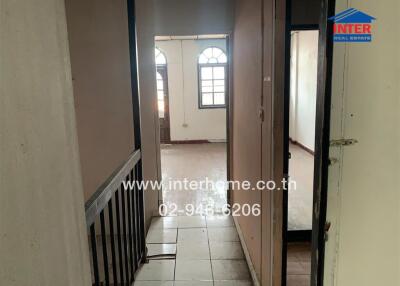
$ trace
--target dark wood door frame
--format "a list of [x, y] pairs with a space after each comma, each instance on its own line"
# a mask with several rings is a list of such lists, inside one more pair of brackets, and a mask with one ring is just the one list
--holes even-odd
[[[312, 249], [311, 286], [323, 286], [325, 246], [325, 229], [327, 205], [327, 192], [329, 157], [330, 106], [331, 102], [332, 66], [333, 46], [333, 24], [327, 19], [335, 14], [335, 0], [321, 0], [320, 20], [317, 28], [319, 30], [318, 66], [317, 85], [317, 96], [316, 115], [315, 138], [314, 174], [313, 195]], [[287, 177], [289, 168], [289, 115], [290, 93], [290, 54], [291, 40], [290, 35], [292, 30], [315, 30], [316, 25], [291, 25], [291, 16], [292, 0], [287, 0], [286, 13], [286, 31], [285, 69], [284, 112], [285, 116], [284, 127], [284, 172]], [[283, 214], [282, 235], [283, 239], [282, 256], [282, 286], [286, 285], [287, 266], [288, 216], [288, 193], [284, 191], [283, 208]]]
[[[159, 117], [160, 127], [160, 143], [170, 143], [171, 141], [170, 130], [170, 124], [169, 103], [168, 78], [168, 72], [167, 65], [157, 65], [156, 67], [156, 71], [161, 75], [163, 80], [164, 102], [164, 118]], [[165, 129], [162, 132], [161, 129]], [[158, 94], [158, 89], [157, 92]]]
[[[233, 37], [231, 33], [228, 33], [226, 40], [226, 49], [228, 61], [226, 71], [226, 100], [226, 134], [227, 146], [226, 150], [227, 158], [227, 181], [232, 180], [233, 176], [233, 68], [232, 59], [233, 61], [232, 51], [231, 47], [233, 46]], [[231, 205], [231, 191], [229, 188], [227, 191], [227, 204]]]
[[333, 22], [327, 19], [335, 15], [335, 0], [322, 0], [321, 6], [318, 60], [317, 99], [316, 125], [315, 134], [315, 154], [314, 165], [313, 220], [312, 245], [312, 263], [311, 286], [322, 286], [324, 277], [325, 239], [325, 231], [327, 207], [328, 176], [329, 160], [330, 125], [331, 105], [332, 79], [333, 43]]

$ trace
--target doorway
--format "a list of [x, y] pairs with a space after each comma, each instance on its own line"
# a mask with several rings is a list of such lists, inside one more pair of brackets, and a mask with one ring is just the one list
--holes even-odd
[[289, 191], [288, 200], [288, 226], [289, 236], [294, 240], [299, 239], [302, 235], [306, 241], [311, 238], [312, 221], [313, 183], [314, 159], [315, 127], [316, 102], [317, 80], [318, 46], [318, 30], [292, 30], [291, 35], [290, 86], [289, 139], [289, 175], [290, 179], [296, 182], [296, 188]]
[[[301, 24], [291, 25], [292, 1], [288, 0], [287, 9], [286, 47], [285, 98], [285, 139], [286, 143], [284, 152], [285, 164], [285, 173], [289, 175], [296, 171], [290, 170], [295, 164], [290, 150], [294, 145], [313, 155], [312, 162], [312, 178], [311, 184], [312, 192], [311, 217], [311, 229], [295, 229], [291, 223], [289, 199], [292, 194], [290, 190], [285, 193], [283, 205], [284, 214], [283, 235], [284, 241], [282, 271], [282, 285], [306, 285], [319, 286], [323, 285], [323, 278], [325, 243], [327, 227], [326, 221], [327, 177], [329, 162], [329, 137], [332, 70], [333, 42], [333, 23], [327, 19], [335, 14], [335, 1], [321, 0], [320, 4], [318, 24]], [[300, 68], [299, 64], [292, 65], [299, 60], [292, 56], [292, 50], [299, 51], [297, 45], [301, 45], [301, 38], [306, 38], [308, 32], [308, 37], [314, 38], [313, 42], [317, 42], [312, 49], [307, 50], [308, 61], [313, 60], [314, 64], [307, 64], [308, 68], [313, 67], [316, 76], [311, 77], [316, 80], [312, 85], [316, 99], [308, 106], [313, 106], [314, 125], [310, 128], [315, 132], [312, 136], [314, 142], [313, 149], [302, 146], [292, 138], [293, 132], [298, 138], [297, 129], [293, 127], [293, 118], [289, 118], [294, 108], [298, 108], [299, 84], [299, 70], [293, 71], [292, 66]], [[310, 50], [314, 50], [313, 57], [310, 53]], [[293, 99], [293, 94], [297, 94], [297, 98]], [[310, 87], [309, 77], [308, 82], [308, 87]], [[300, 189], [302, 183], [300, 179]]]
[[[214, 285], [239, 284], [245, 286], [253, 285], [251, 274], [235, 223], [228, 204], [229, 152], [230, 152], [229, 125], [230, 89], [228, 39], [226, 35], [211, 35], [213, 36], [156, 37], [155, 46], [165, 55], [168, 74], [168, 93], [170, 128], [170, 142], [160, 144], [162, 179], [162, 198], [159, 209], [159, 214], [153, 217], [146, 240], [147, 244], [149, 264], [144, 265], [138, 274], [137, 281], [159, 281], [163, 284], [186, 285]], [[165, 102], [159, 97], [159, 114], [165, 113]], [[159, 84], [158, 91], [163, 91], [164, 84]]]
[[318, 43], [319, 31], [308, 27], [302, 27], [302, 29], [294, 28], [290, 31], [290, 74], [289, 111], [287, 115], [289, 124], [287, 137], [289, 150], [288, 163], [288, 173], [290, 184], [294, 188], [289, 188], [287, 196], [287, 254], [287, 285], [305, 285], [310, 283], [311, 275], [311, 247], [313, 204], [314, 153], [317, 82], [318, 54]]
[[228, 43], [226, 35], [198, 35], [194, 36], [159, 36], [155, 38], [156, 55], [158, 110], [160, 126], [160, 144], [162, 184], [162, 198], [160, 202], [160, 214], [172, 216], [177, 215], [201, 215], [222, 214], [227, 207], [228, 153], [228, 110], [229, 102], [228, 83], [229, 79], [228, 66]]

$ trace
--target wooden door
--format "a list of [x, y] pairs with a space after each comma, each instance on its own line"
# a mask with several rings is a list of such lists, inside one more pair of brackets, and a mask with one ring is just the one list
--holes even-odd
[[157, 93], [159, 117], [160, 129], [160, 143], [168, 143], [171, 141], [170, 136], [170, 128], [169, 105], [168, 88], [167, 65], [157, 65]]

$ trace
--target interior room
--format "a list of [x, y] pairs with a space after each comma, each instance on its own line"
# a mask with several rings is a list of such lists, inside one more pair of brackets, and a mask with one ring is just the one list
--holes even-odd
[[296, 190], [289, 190], [288, 225], [288, 229], [293, 231], [304, 230], [311, 230], [312, 226], [313, 181], [314, 163], [315, 126], [316, 108], [317, 76], [318, 52], [318, 31], [312, 30], [299, 30], [291, 32], [290, 91], [289, 138], [290, 143], [289, 148], [291, 156], [289, 162], [289, 173], [290, 179], [296, 182]]
[[306, 30], [291, 30], [290, 68], [290, 94], [289, 117], [289, 179], [294, 182], [293, 188], [289, 188], [288, 195], [288, 232], [287, 263], [288, 285], [300, 285], [300, 283], [310, 284], [311, 266], [311, 241], [313, 202], [314, 158], [316, 104], [317, 86], [318, 44], [319, 30]]
[[171, 212], [178, 214], [174, 209], [184, 210], [185, 206], [191, 204], [196, 208], [211, 208], [216, 212], [221, 213], [223, 207], [227, 202], [227, 189], [222, 185], [210, 185], [194, 189], [187, 186], [172, 186], [172, 182], [185, 180], [198, 182], [207, 180], [224, 183], [227, 179], [226, 114], [227, 55], [226, 50], [227, 39], [225, 35], [199, 35], [194, 36], [159, 36], [155, 38], [155, 58], [157, 74], [157, 88], [160, 128], [161, 167], [163, 184], [162, 199], [165, 208]]

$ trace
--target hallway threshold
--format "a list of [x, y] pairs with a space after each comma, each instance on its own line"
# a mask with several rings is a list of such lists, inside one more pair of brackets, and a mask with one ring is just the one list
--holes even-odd
[[138, 272], [134, 286], [252, 286], [251, 278], [236, 228], [232, 216], [169, 216], [167, 217], [154, 217], [147, 235], [148, 256], [150, 260], [148, 264], [144, 264]]

